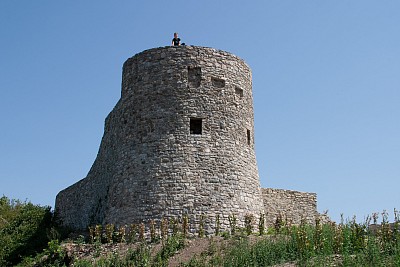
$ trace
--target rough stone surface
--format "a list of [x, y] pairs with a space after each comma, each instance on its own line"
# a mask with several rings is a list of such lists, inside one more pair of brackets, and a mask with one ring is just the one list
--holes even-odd
[[114, 223], [120, 225], [188, 214], [197, 224], [201, 215], [205, 215], [207, 228], [213, 228], [216, 214], [221, 214], [221, 229], [228, 226], [228, 215], [237, 214], [239, 226], [242, 222], [242, 217], [248, 213], [257, 215], [264, 211], [254, 147], [254, 125], [251, 70], [243, 60], [229, 53], [211, 48], [188, 46], [156, 48], [144, 51], [127, 60], [123, 66], [121, 98], [106, 119], [104, 133], [97, 157], [86, 178], [60, 192], [56, 200], [56, 212], [64, 225], [77, 229], [83, 229], [92, 224]]
[[293, 224], [300, 224], [303, 219], [305, 223], [314, 224], [316, 219], [319, 218], [322, 223], [326, 223], [330, 220], [326, 215], [317, 213], [317, 196], [315, 193], [311, 193], [289, 190], [266, 188], [262, 188], [262, 193], [264, 202], [266, 218], [266, 224], [269, 226], [274, 225], [278, 216], [287, 221]]
[[159, 222], [162, 218], [180, 217], [187, 214], [190, 219], [191, 230], [197, 228], [203, 215], [206, 232], [213, 232], [217, 213], [220, 217], [221, 231], [229, 227], [228, 215], [237, 215], [237, 226], [243, 226], [244, 215], [251, 214], [255, 216], [255, 224], [260, 213], [266, 213], [267, 224], [273, 224], [280, 213], [295, 224], [303, 218], [312, 223], [318, 214], [316, 210], [316, 194], [266, 188], [261, 191], [254, 147], [254, 125], [251, 70], [243, 60], [229, 53], [211, 48], [188, 46], [156, 48], [144, 51], [127, 60], [123, 66], [121, 98], [105, 120], [104, 133], [96, 159], [86, 178], [63, 190], [57, 195], [55, 211], [64, 225], [76, 229], [87, 229], [88, 225], [113, 223], [119, 225], [146, 222], [153, 219]]

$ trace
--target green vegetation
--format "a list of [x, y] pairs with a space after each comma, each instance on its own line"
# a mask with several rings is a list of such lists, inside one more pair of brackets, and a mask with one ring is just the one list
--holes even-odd
[[[168, 266], [168, 261], [170, 257], [174, 255], [176, 251], [183, 248], [184, 245], [182, 236], [178, 235], [167, 237], [167, 239], [160, 250], [155, 256], [151, 256], [151, 249], [149, 245], [145, 243], [140, 243], [136, 250], [129, 250], [125, 256], [121, 256], [116, 253], [106, 257], [101, 257], [97, 259], [92, 260], [84, 259], [78, 259], [73, 262], [75, 267], [81, 267], [92, 266], [99, 267], [108, 266], [112, 267], [125, 266], [148, 266], [161, 267]], [[62, 265], [52, 265], [55, 266], [64, 266]]]
[[[237, 218], [234, 214], [229, 216], [230, 231], [221, 232], [219, 214], [215, 225], [218, 232], [215, 236], [199, 240], [209, 242], [208, 247], [198, 255], [193, 256], [191, 260], [180, 265], [186, 267], [209, 266], [270, 266], [290, 262], [300, 266], [400, 266], [400, 213], [394, 209], [395, 223], [388, 223], [388, 214], [384, 211], [382, 215], [382, 223], [377, 224], [378, 214], [374, 214], [363, 223], [356, 223], [355, 218], [347, 222], [322, 224], [317, 220], [314, 225], [303, 223], [293, 227], [279, 215], [273, 227], [267, 228], [265, 224], [265, 215], [261, 214], [258, 220], [258, 229], [253, 229], [257, 223], [254, 215], [246, 214], [244, 228], [237, 226]], [[171, 257], [184, 248], [189, 234], [189, 219], [187, 215], [177, 218], [163, 219], [158, 223], [152, 219], [148, 224], [132, 224], [128, 226], [117, 226], [110, 224], [104, 226], [96, 225], [88, 228], [88, 236], [79, 235], [74, 241], [69, 240], [69, 246], [76, 246], [78, 251], [92, 251], [85, 257], [78, 257], [66, 249], [66, 245], [61, 242], [60, 230], [55, 226], [54, 217], [49, 207], [43, 207], [29, 203], [9, 199], [3, 196], [0, 200], [0, 266], [99, 266], [156, 266], [167, 266]], [[205, 218], [201, 216], [194, 236], [205, 236]], [[128, 245], [129, 251], [112, 250], [104, 251], [111, 246], [115, 248], [122, 243]]]
[[11, 200], [4, 196], [0, 198], [0, 266], [9, 266], [14, 265], [22, 260], [23, 257], [33, 255], [45, 248], [50, 240], [52, 235], [56, 235], [54, 230], [52, 227], [52, 214], [49, 207], [43, 207], [29, 203], [23, 202], [16, 200]]
[[355, 219], [338, 225], [332, 223], [321, 225], [318, 220], [315, 225], [308, 225], [304, 223], [298, 226], [291, 226], [280, 220], [271, 231], [271, 234], [261, 238], [255, 243], [251, 243], [249, 238], [242, 236], [233, 243], [226, 249], [214, 251], [211, 256], [205, 254], [193, 257], [189, 262], [181, 265], [186, 267], [209, 266], [269, 266], [289, 262], [295, 263], [300, 266], [400, 266], [400, 241], [399, 214], [395, 209], [395, 223], [391, 224], [387, 223], [387, 212], [382, 213], [383, 220], [380, 226], [370, 227], [369, 219], [363, 224], [356, 223]]

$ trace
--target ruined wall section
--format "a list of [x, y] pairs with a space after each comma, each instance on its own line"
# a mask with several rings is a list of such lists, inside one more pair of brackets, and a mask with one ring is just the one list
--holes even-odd
[[109, 188], [115, 174], [117, 163], [119, 159], [118, 150], [121, 145], [119, 141], [118, 135], [120, 135], [119, 126], [119, 106], [120, 101], [107, 117], [105, 121], [104, 133], [97, 156], [90, 170], [85, 178], [63, 190], [56, 196], [56, 214], [63, 224], [78, 229], [84, 229], [89, 225], [101, 222], [103, 220], [107, 201]]
[[[266, 218], [266, 222], [269, 227], [275, 224], [277, 216], [282, 216], [283, 219], [289, 221], [293, 224], [300, 224], [302, 219], [303, 220], [308, 223], [314, 224], [316, 218], [321, 216], [317, 211], [317, 195], [314, 193], [301, 192], [289, 190], [267, 188], [263, 188], [262, 191], [264, 202]], [[327, 220], [324, 216], [324, 222]]]

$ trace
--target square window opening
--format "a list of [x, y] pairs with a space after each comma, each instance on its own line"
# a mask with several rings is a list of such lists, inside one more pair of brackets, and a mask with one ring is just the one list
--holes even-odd
[[235, 87], [235, 93], [241, 97], [243, 97], [243, 89], [242, 89], [239, 87]]
[[202, 133], [202, 119], [200, 118], [190, 118], [190, 134], [201, 135]]
[[222, 88], [225, 87], [225, 80], [223, 79], [218, 78], [214, 77], [211, 77], [212, 85], [218, 88]]

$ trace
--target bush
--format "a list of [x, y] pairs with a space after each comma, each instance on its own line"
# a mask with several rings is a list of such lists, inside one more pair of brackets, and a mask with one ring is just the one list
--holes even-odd
[[169, 258], [175, 254], [175, 253], [183, 248], [184, 248], [184, 240], [183, 235], [179, 234], [177, 234], [168, 237], [163, 244], [162, 249], [155, 255], [154, 259], [153, 266], [168, 266], [168, 262]]
[[48, 240], [48, 234], [52, 225], [52, 214], [49, 207], [45, 207], [34, 205], [31, 203], [21, 203], [20, 201], [10, 200], [3, 196], [0, 200], [0, 218], [8, 218], [3, 220], [3, 223], [0, 227], [0, 266], [12, 266], [22, 261], [23, 257], [33, 255], [47, 247]]

